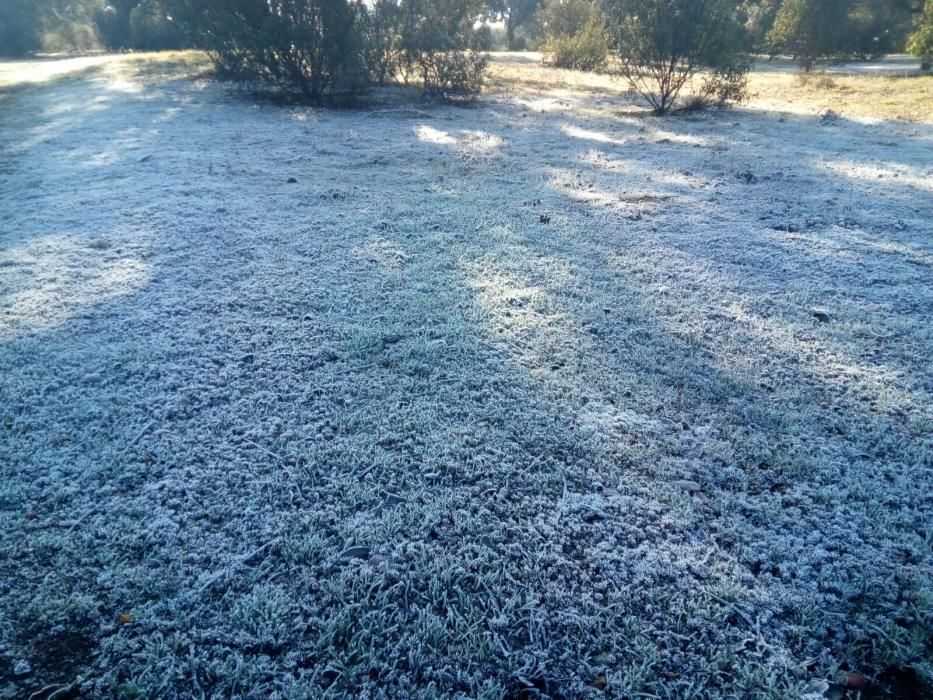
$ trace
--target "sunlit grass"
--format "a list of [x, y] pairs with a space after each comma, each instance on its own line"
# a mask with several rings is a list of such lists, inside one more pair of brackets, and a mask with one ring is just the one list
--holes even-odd
[[[896, 119], [911, 121], [933, 121], [933, 76], [906, 76], [870, 74], [848, 75], [832, 73], [801, 76], [787, 60], [760, 61], [749, 75], [749, 109], [799, 113], [816, 113], [831, 109], [843, 116], [867, 120]], [[588, 92], [598, 97], [615, 101], [627, 94], [628, 86], [624, 80], [611, 72], [591, 73], [551, 68], [543, 65], [538, 54], [496, 54], [491, 64], [489, 87], [491, 91], [521, 94], [526, 99], [529, 95], [550, 98], [534, 106], [544, 110], [563, 99], [573, 98], [573, 92]]]

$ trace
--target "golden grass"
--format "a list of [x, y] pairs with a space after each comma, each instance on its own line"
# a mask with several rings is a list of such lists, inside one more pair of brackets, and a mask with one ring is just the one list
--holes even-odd
[[[854, 75], [833, 73], [801, 75], [787, 61], [760, 64], [750, 75], [748, 108], [806, 114], [814, 114], [830, 109], [845, 117], [860, 119], [919, 121], [933, 121], [933, 75], [911, 77], [865, 74]], [[199, 74], [210, 67], [207, 56], [197, 51], [117, 54], [16, 61], [0, 61], [0, 92], [81, 77], [99, 71], [124, 80], [142, 81], [167, 75]], [[628, 86], [623, 79], [611, 73], [591, 73], [551, 68], [542, 64], [538, 53], [492, 53], [487, 90], [491, 92], [560, 99], [583, 93], [596, 100], [589, 100], [597, 111], [609, 106], [618, 107], [619, 99], [628, 96]]]
[[862, 119], [892, 119], [908, 121], [933, 121], [933, 76], [916, 76], [850, 75], [828, 74], [809, 76], [793, 73], [772, 71], [753, 72], [749, 82], [750, 106], [754, 108], [800, 112], [819, 112], [830, 109], [846, 117]]
[[[830, 109], [846, 117], [860, 119], [893, 119], [909, 121], [933, 121], [933, 76], [846, 75], [833, 73], [802, 75], [785, 61], [760, 64], [749, 76], [749, 100], [746, 106], [752, 109], [809, 114], [814, 114]], [[490, 91], [558, 98], [573, 92], [583, 92], [617, 98], [627, 94], [628, 86], [623, 79], [610, 73], [588, 73], [550, 68], [541, 64], [538, 54], [493, 54], [489, 79]]]
[[210, 65], [206, 55], [196, 51], [167, 51], [159, 52], [116, 54], [93, 54], [78, 56], [50, 56], [32, 59], [0, 61], [0, 90], [17, 89], [82, 77], [98, 72], [128, 80], [168, 74], [175, 75], [191, 74], [208, 69]]

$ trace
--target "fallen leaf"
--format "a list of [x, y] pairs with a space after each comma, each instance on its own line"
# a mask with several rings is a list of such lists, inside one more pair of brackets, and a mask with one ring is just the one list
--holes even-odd
[[848, 687], [857, 690], [862, 690], [868, 687], [868, 681], [866, 677], [858, 673], [848, 673], [846, 680]]

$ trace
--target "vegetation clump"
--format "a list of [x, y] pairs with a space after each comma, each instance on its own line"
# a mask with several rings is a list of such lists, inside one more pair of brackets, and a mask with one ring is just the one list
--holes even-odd
[[404, 82], [418, 82], [426, 94], [448, 97], [459, 97], [476, 94], [481, 90], [489, 59], [483, 53], [483, 34], [474, 26], [482, 8], [481, 3], [467, 0], [403, 0], [400, 6], [401, 66]]
[[355, 13], [347, 0], [185, 0], [180, 5], [185, 21], [193, 28], [195, 42], [209, 53], [222, 74], [231, 78], [260, 81], [297, 92], [313, 102], [321, 102], [326, 96], [354, 91], [363, 83], [364, 69], [360, 30]]
[[539, 22], [543, 28], [545, 36], [543, 51], [547, 63], [558, 68], [593, 71], [605, 68], [609, 54], [609, 47], [604, 18], [595, 3], [588, 0], [547, 0], [539, 12]]

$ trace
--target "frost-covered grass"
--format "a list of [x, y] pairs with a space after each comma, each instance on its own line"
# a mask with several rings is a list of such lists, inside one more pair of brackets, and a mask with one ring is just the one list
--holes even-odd
[[757, 109], [666, 120], [637, 117], [614, 91], [590, 86], [502, 85], [472, 108], [425, 106], [328, 112], [255, 103], [214, 83], [166, 70], [130, 70], [116, 58], [91, 74], [13, 93], [0, 107], [0, 697], [530, 697], [813, 698], [852, 671], [891, 688], [893, 678], [931, 679], [933, 370], [933, 123], [855, 121]]

